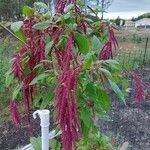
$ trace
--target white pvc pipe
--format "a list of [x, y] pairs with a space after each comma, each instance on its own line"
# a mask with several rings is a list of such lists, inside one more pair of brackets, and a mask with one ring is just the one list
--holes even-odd
[[49, 124], [50, 126], [49, 120], [50, 116], [49, 118], [50, 114], [50, 111], [48, 110], [38, 110], [33, 113], [33, 118], [36, 119], [37, 115], [39, 115], [41, 123], [40, 122], [41, 130], [41, 136], [42, 146], [42, 150], [49, 150]]

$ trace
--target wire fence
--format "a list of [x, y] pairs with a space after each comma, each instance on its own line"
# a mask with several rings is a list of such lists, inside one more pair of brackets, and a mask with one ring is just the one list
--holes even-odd
[[[146, 31], [149, 32], [149, 34], [145, 35], [146, 34], [131, 34], [129, 33], [128, 35], [124, 34], [126, 35], [121, 34], [117, 34], [118, 42], [119, 40], [120, 47], [119, 49], [115, 51], [114, 55], [115, 59], [121, 63], [122, 65], [122, 67], [130, 67], [130, 69], [133, 69], [137, 67], [141, 66], [145, 64], [150, 63], [150, 29]], [[145, 30], [144, 33], [146, 32]], [[141, 33], [141, 31], [139, 32]]]

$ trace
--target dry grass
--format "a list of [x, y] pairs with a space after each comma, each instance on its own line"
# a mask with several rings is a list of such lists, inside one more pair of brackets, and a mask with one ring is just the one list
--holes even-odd
[[[132, 67], [130, 68], [134, 68], [135, 65], [136, 67], [140, 65], [144, 62], [144, 58], [146, 61], [146, 62], [150, 61], [150, 30], [127, 30], [123, 29], [123, 30], [116, 31], [116, 36], [119, 42], [120, 47], [115, 53], [115, 59], [119, 61], [123, 66], [127, 64], [128, 65]], [[147, 48], [146, 55], [144, 55], [145, 51], [146, 40], [147, 36], [149, 38]]]

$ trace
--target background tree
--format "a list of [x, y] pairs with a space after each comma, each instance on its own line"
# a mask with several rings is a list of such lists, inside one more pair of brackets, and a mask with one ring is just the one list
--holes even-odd
[[5, 19], [3, 20], [7, 20], [13, 17], [14, 15], [15, 9], [16, 3], [15, 5], [16, 1], [17, 0], [0, 0], [0, 20]]
[[119, 26], [120, 26], [121, 20], [122, 19], [118, 16], [115, 21], [116, 25]]
[[87, 0], [87, 4], [91, 6], [93, 7], [91, 8], [95, 8], [97, 12], [97, 16], [99, 12], [100, 14], [100, 11], [102, 15], [101, 18], [102, 20], [104, 18], [104, 14], [105, 10], [109, 8], [113, 1], [114, 0], [92, 0], [94, 1], [90, 0]]
[[125, 20], [120, 18], [119, 16], [118, 16], [115, 21], [115, 24], [120, 27], [121, 25], [122, 27], [125, 23]]
[[22, 11], [23, 6], [27, 5], [31, 7], [33, 6], [34, 2], [38, 1], [36, 0], [0, 0], [0, 20], [11, 20], [15, 18], [16, 15], [17, 19], [19, 19], [21, 17]]

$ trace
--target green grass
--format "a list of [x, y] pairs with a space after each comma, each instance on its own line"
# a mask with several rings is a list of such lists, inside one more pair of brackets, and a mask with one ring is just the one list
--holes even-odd
[[[115, 59], [122, 64], [123, 67], [127, 67], [126, 66], [131, 69], [134, 69], [142, 65], [143, 65], [144, 61], [144, 57], [145, 49], [140, 49], [138, 50], [121, 50], [121, 51], [119, 50], [115, 52], [115, 56], [114, 59]], [[146, 52], [145, 59], [145, 63], [146, 63], [150, 62], [150, 49], [148, 48]]]
[[0, 39], [0, 108], [1, 108], [7, 105], [7, 104], [11, 97], [11, 91], [6, 87], [5, 82], [5, 75], [8, 70], [9, 70], [10, 66], [10, 61], [11, 57], [14, 53], [15, 49], [15, 44], [13, 40], [9, 36], [3, 39]]

